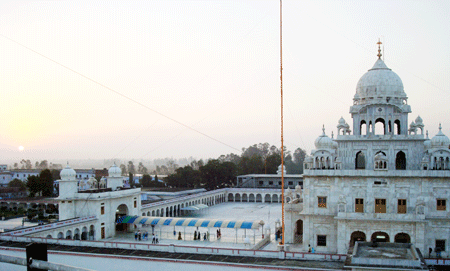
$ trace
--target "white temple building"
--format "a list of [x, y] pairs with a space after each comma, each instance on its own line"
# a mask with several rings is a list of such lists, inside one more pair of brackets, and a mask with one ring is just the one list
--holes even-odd
[[[68, 166], [60, 172], [59, 190], [60, 194], [58, 198], [59, 204], [59, 221], [83, 217], [96, 217], [95, 222], [89, 230], [89, 236], [78, 236], [78, 239], [86, 240], [87, 239], [95, 240], [108, 238], [114, 236], [118, 227], [127, 227], [127, 224], [115, 224], [116, 219], [120, 216], [127, 215], [139, 215], [141, 205], [140, 198], [141, 188], [127, 188], [123, 187], [123, 179], [121, 169], [114, 164], [109, 170], [107, 178], [102, 178], [99, 182], [93, 177], [87, 181], [81, 180], [79, 183], [76, 178], [77, 172]], [[82, 230], [81, 235], [86, 232]]]
[[412, 243], [424, 253], [428, 253], [429, 248], [449, 251], [450, 225], [450, 214], [448, 204], [450, 192], [450, 139], [443, 134], [440, 124], [437, 134], [431, 139], [424, 135], [424, 123], [419, 115], [408, 125], [408, 119], [411, 109], [400, 77], [383, 63], [379, 49], [378, 59], [373, 67], [363, 75], [357, 84], [356, 91], [350, 111], [353, 122], [352, 127], [341, 117], [338, 122], [336, 138], [326, 136], [325, 128], [315, 142], [315, 149], [304, 161], [303, 188], [299, 201], [289, 190], [286, 196], [286, 243], [301, 244], [304, 250], [308, 250], [308, 246], [314, 247], [316, 252], [339, 253], [347, 253], [357, 240], [366, 241]]

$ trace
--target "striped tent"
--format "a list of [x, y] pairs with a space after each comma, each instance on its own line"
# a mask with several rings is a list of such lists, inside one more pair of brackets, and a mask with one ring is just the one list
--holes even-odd
[[260, 226], [264, 225], [264, 221], [255, 221], [233, 220], [211, 219], [185, 218], [154, 217], [142, 216], [123, 216], [118, 219], [116, 223], [139, 224], [150, 225], [167, 226], [202, 227], [214, 228], [212, 227], [221, 228], [246, 229], [258, 229]]

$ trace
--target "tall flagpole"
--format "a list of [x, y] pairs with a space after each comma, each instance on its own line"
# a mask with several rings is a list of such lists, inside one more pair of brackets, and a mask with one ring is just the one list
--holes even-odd
[[281, 100], [281, 184], [282, 212], [282, 239], [280, 243], [282, 245], [286, 244], [285, 243], [285, 225], [284, 202], [284, 149], [283, 126], [283, 79], [282, 56], [282, 0], [280, 0], [280, 78]]

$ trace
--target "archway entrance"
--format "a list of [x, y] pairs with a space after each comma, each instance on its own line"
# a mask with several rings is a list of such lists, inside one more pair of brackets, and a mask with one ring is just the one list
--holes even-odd
[[374, 242], [390, 242], [389, 239], [389, 235], [387, 233], [383, 232], [376, 232], [372, 234], [371, 241]]
[[296, 221], [296, 225], [294, 235], [294, 243], [302, 243], [303, 231], [303, 221], [300, 219]]
[[405, 233], [397, 233], [399, 234], [395, 235], [394, 240], [395, 243], [410, 243], [411, 241], [411, 239], [409, 235]]
[[399, 151], [396, 156], [396, 170], [405, 170], [406, 168], [406, 156], [404, 152], [400, 151]]
[[[122, 204], [117, 207], [115, 215], [115, 221], [117, 221], [120, 217], [128, 215], [128, 209], [127, 205], [123, 204]], [[116, 223], [116, 231], [127, 232], [128, 230], [128, 224], [124, 223]]]
[[360, 241], [365, 242], [366, 240], [366, 234], [364, 232], [358, 231], [356, 231], [351, 234], [350, 242], [350, 246], [354, 246], [356, 241]]

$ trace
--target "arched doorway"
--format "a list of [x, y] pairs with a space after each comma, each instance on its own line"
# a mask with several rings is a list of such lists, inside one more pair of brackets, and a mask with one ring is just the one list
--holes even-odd
[[234, 202], [234, 197], [232, 193], [228, 194], [228, 202]]
[[294, 235], [294, 243], [302, 243], [303, 231], [303, 221], [300, 219], [296, 221], [296, 225]]
[[405, 170], [406, 168], [406, 156], [404, 152], [400, 151], [399, 151], [396, 156], [396, 170]]
[[63, 233], [61, 232], [59, 232], [57, 236], [58, 239], [63, 239], [64, 237]]
[[249, 194], [249, 202], [255, 202], [255, 198], [254, 194]]
[[354, 246], [356, 241], [360, 241], [365, 242], [366, 240], [366, 234], [364, 232], [358, 231], [356, 231], [351, 234], [350, 242], [350, 246]]
[[266, 194], [264, 198], [264, 202], [267, 203], [271, 203], [271, 198], [270, 194]]
[[87, 240], [88, 238], [88, 231], [86, 226], [85, 225], [82, 229], [81, 238], [81, 240]]
[[261, 194], [257, 194], [256, 197], [256, 202], [262, 202], [262, 198]]
[[405, 233], [401, 232], [403, 233], [399, 233], [395, 235], [394, 240], [395, 243], [411, 243], [411, 239], [409, 235]]
[[272, 202], [277, 203], [278, 203], [278, 195], [277, 194], [273, 194], [272, 197]]
[[372, 234], [371, 239], [372, 242], [390, 242], [389, 239], [389, 235], [387, 233], [383, 232], [376, 232]]
[[356, 154], [355, 163], [355, 169], [365, 169], [365, 157], [363, 152], [361, 151]]
[[242, 196], [242, 202], [248, 202], [248, 197], [246, 193], [245, 192]]
[[237, 202], [241, 202], [241, 198], [240, 194], [236, 193], [235, 196], [235, 201]]
[[[122, 204], [117, 207], [115, 215], [115, 221], [117, 221], [120, 217], [128, 215], [128, 208], [126, 204]], [[128, 230], [128, 224], [124, 223], [116, 223], [116, 231], [125, 232], [129, 231]]]
[[93, 225], [90, 226], [89, 235], [89, 240], [95, 240], [95, 226]]

